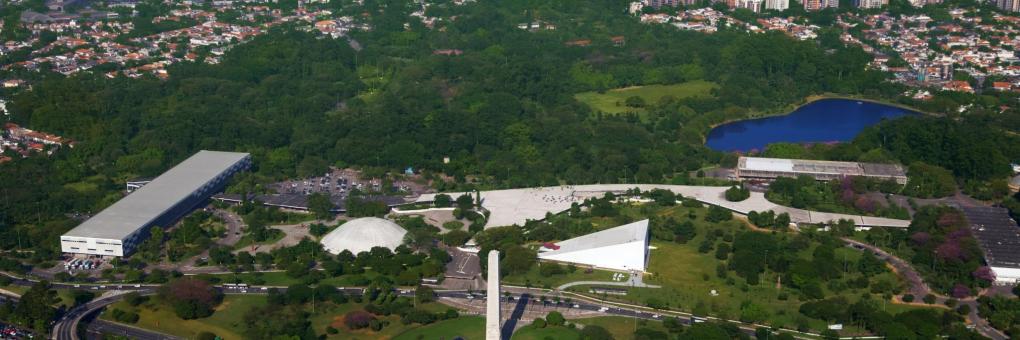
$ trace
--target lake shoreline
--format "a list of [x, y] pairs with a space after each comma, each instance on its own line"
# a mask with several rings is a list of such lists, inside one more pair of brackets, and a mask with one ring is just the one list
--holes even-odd
[[[844, 133], [832, 131], [833, 139], [825, 139], [816, 134], [798, 142], [797, 138], [787, 141], [793, 143], [808, 142], [819, 143], [836, 141], [841, 142], [852, 140], [861, 131], [877, 123], [888, 116], [898, 118], [904, 115], [936, 115], [906, 105], [868, 98], [859, 98], [845, 95], [825, 94], [807, 96], [795, 104], [790, 104], [782, 108], [762, 112], [750, 113], [742, 117], [727, 120], [711, 125], [702, 136], [702, 144], [714, 150], [725, 152], [746, 152], [753, 149], [761, 149], [770, 144], [782, 142], [775, 137], [761, 141], [766, 145], [752, 147], [748, 149], [746, 145], [742, 147], [726, 146], [718, 144], [720, 140], [725, 141], [721, 135], [712, 136], [719, 127], [728, 125], [743, 126], [749, 122], [761, 120], [770, 121], [781, 121], [791, 119], [800, 120], [804, 118], [787, 116], [805, 114], [810, 111], [812, 115], [823, 114], [817, 110], [841, 110], [841, 107], [832, 107], [832, 105], [842, 105], [863, 104], [881, 107], [886, 110], [867, 109], [856, 112], [864, 118], [871, 117], [872, 121], [860, 126], [846, 126], [857, 131], [851, 136]], [[847, 123], [843, 116], [831, 121], [835, 123]], [[820, 126], [811, 131], [825, 131], [826, 127]], [[788, 131], [796, 136], [799, 131]], [[832, 103], [818, 103], [823, 101], [832, 101]], [[811, 105], [822, 105], [822, 109]], [[885, 110], [895, 111], [888, 114]], [[708, 144], [715, 142], [714, 147]], [[723, 151], [728, 149], [735, 149], [732, 151]], [[758, 138], [749, 136], [743, 138]]]
[[744, 117], [735, 119], [729, 119], [722, 122], [709, 125], [708, 130], [702, 134], [702, 144], [707, 142], [708, 133], [716, 127], [727, 124], [740, 121], [788, 115], [794, 112], [802, 107], [821, 100], [832, 99], [836, 99], [855, 100], [896, 107], [902, 109], [912, 111], [929, 116], [940, 116], [940, 114], [921, 110], [907, 105], [878, 99], [874, 99], [863, 97], [856, 97], [849, 95], [826, 93], [821, 94], [809, 95], [800, 101], [788, 105], [781, 109], [765, 111], [758, 113], [752, 113]]

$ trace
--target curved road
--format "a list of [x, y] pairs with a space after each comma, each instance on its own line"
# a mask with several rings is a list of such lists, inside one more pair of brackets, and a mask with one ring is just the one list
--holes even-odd
[[[88, 303], [74, 307], [53, 324], [52, 340], [79, 340], [77, 330], [83, 319], [118, 301], [130, 292], [138, 292], [144, 295], [153, 294], [160, 285], [144, 284], [127, 285], [119, 284], [78, 284], [52, 283], [51, 288], [80, 289], [114, 293], [101, 296]], [[577, 294], [572, 305], [567, 306], [564, 301], [555, 305], [562, 307], [601, 312], [610, 315], [661, 321], [664, 316], [677, 317], [683, 323], [688, 324], [717, 318], [698, 318], [686, 313], [652, 309], [647, 307], [606, 302]], [[101, 321], [99, 326], [95, 328], [101, 331], [106, 330], [115, 333], [131, 332], [128, 337], [149, 340], [175, 339], [172, 336], [139, 328]], [[269, 286], [253, 286], [228, 284], [214, 286], [227, 294], [266, 294], [270, 288], [285, 289], [287, 287]], [[506, 286], [506, 290], [514, 300], [528, 301], [530, 297], [548, 294], [550, 291], [544, 289]], [[477, 293], [465, 290], [435, 291], [437, 297], [469, 301], [477, 299], [484, 299], [484, 293]], [[25, 279], [0, 271], [0, 275], [9, 276], [15, 284], [31, 286], [35, 281]], [[755, 328], [762, 325], [746, 324], [732, 320], [722, 320], [738, 324], [740, 328], [753, 336]], [[364, 289], [359, 287], [341, 287], [337, 289], [349, 295], [359, 295], [364, 293]], [[414, 289], [396, 290], [402, 296], [414, 296]], [[805, 335], [817, 338], [817, 334], [803, 333], [787, 330], [783, 331], [792, 333], [799, 338]], [[552, 301], [543, 304], [554, 305]]]
[[[930, 294], [936, 296], [936, 304], [944, 304], [949, 298], [931, 290], [928, 285], [924, 282], [922, 277], [909, 263], [902, 259], [885, 251], [878, 247], [854, 240], [843, 236], [842, 240], [846, 242], [853, 248], [862, 251], [867, 250], [872, 252], [876, 257], [889, 263], [896, 271], [909, 285], [908, 292], [914, 296], [920, 298]], [[984, 336], [996, 340], [1006, 340], [1010, 338], [991, 326], [978, 312], [978, 304], [975, 298], [959, 299], [959, 305], [970, 305], [970, 312], [967, 316], [967, 320], [974, 326], [974, 329]]]

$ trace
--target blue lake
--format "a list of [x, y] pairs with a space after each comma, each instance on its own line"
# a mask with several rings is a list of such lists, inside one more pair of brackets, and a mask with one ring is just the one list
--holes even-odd
[[862, 130], [883, 120], [918, 114], [918, 112], [882, 104], [845, 99], [823, 99], [805, 105], [786, 115], [731, 122], [714, 128], [708, 133], [706, 146], [719, 151], [748, 151], [754, 149], [763, 150], [767, 144], [780, 142], [800, 143], [821, 142], [839, 142], [852, 140]]

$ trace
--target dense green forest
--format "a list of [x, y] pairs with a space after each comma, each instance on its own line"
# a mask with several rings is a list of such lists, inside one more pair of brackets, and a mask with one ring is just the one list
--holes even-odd
[[[92, 213], [114, 201], [121, 179], [156, 174], [200, 149], [236, 150], [254, 153], [257, 176], [264, 179], [313, 174], [331, 164], [403, 169], [408, 166], [457, 176], [477, 175], [488, 186], [520, 186], [571, 182], [659, 182], [719, 161], [723, 155], [701, 145], [709, 125], [786, 105], [815, 92], [890, 94], [896, 90], [881, 74], [863, 69], [870, 57], [858, 48], [842, 48], [826, 52], [813, 42], [800, 42], [779, 34], [748, 35], [734, 30], [708, 35], [645, 25], [619, 12], [624, 1], [475, 3], [453, 8], [458, 19], [444, 22], [443, 29], [428, 29], [414, 21], [404, 30], [408, 17], [389, 9], [407, 7], [401, 1], [366, 2], [364, 9], [374, 12], [371, 31], [353, 33], [364, 49], [355, 52], [345, 40], [317, 39], [313, 34], [282, 28], [231, 50], [220, 65], [183, 63], [172, 67], [170, 80], [45, 75], [29, 90], [17, 95], [10, 106], [17, 123], [79, 140], [78, 146], [47, 159], [23, 160], [0, 166], [0, 184], [4, 189], [0, 242], [6, 248], [18, 245], [14, 225], [52, 224], [45, 228], [24, 228], [23, 248], [46, 242], [55, 247], [56, 234], [72, 226], [66, 212]], [[573, 99], [573, 93], [642, 84], [669, 84], [702, 79], [719, 85], [712, 97], [665, 101], [646, 118], [598, 115]], [[517, 29], [515, 24], [532, 18], [556, 22], [559, 30], [533, 32]], [[465, 51], [461, 56], [436, 56], [433, 49], [456, 48]], [[567, 46], [563, 42], [583, 38], [594, 41], [590, 47]], [[625, 46], [613, 46], [608, 36], [626, 35]]]
[[[255, 182], [319, 173], [329, 165], [400, 169], [408, 167], [453, 175], [460, 182], [470, 177], [483, 187], [513, 187], [559, 183], [628, 182], [684, 182], [687, 172], [715, 164], [732, 162], [734, 157], [705, 148], [703, 137], [711, 126], [725, 121], [781, 111], [815, 93], [839, 93], [891, 99], [902, 93], [900, 86], [887, 82], [884, 73], [864, 69], [871, 57], [857, 47], [846, 47], [827, 41], [797, 41], [779, 33], [750, 34], [728, 30], [709, 35], [642, 23], [622, 12], [627, 1], [482, 2], [459, 6], [433, 6], [431, 15], [451, 17], [430, 30], [408, 15], [410, 1], [367, 1], [344, 11], [366, 13], [373, 30], [351, 33], [364, 49], [356, 52], [345, 39], [321, 39], [310, 33], [279, 26], [254, 41], [232, 48], [219, 65], [180, 63], [169, 68], [170, 80], [115, 78], [84, 74], [68, 78], [55, 74], [39, 74], [32, 90], [18, 93], [9, 106], [17, 123], [80, 141], [73, 150], [63, 150], [48, 159], [27, 159], [0, 165], [0, 246], [56, 248], [56, 235], [76, 224], [74, 213], [91, 214], [117, 200], [121, 181], [130, 177], [155, 175], [200, 149], [247, 151], [255, 156]], [[911, 142], [908, 123], [878, 127], [881, 143], [867, 133], [851, 146], [849, 158], [864, 159], [878, 154], [889, 160], [919, 160], [947, 168], [958, 176], [982, 181], [1002, 174], [1001, 162], [1017, 158], [1018, 150], [1000, 147], [1016, 137], [977, 139], [960, 130], [956, 139], [934, 134], [943, 144], [975, 141], [975, 146], [950, 154], [929, 155]], [[635, 85], [674, 84], [695, 80], [714, 83], [710, 96], [676, 98], [668, 96], [645, 107], [646, 115], [604, 115], [575, 100], [573, 94]], [[518, 23], [539, 19], [556, 24], [558, 29], [533, 32], [516, 28]], [[433, 50], [452, 48], [465, 52], [456, 56], [433, 55]], [[591, 46], [569, 46], [566, 41], [591, 39]], [[625, 36], [622, 47], [612, 43], [611, 36]], [[985, 155], [994, 157], [993, 162], [980, 161]], [[886, 144], [891, 137], [904, 143]], [[947, 122], [946, 129], [963, 129]]]

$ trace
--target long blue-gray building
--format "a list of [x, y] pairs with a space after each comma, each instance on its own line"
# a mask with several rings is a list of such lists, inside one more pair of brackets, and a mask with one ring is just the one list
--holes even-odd
[[252, 159], [248, 153], [209, 151], [202, 150], [190, 157], [68, 232], [61, 236], [61, 248], [64, 253], [71, 253], [109, 256], [125, 256], [133, 252], [137, 245], [147, 238], [152, 226], [168, 227], [202, 203], [213, 194], [223, 189], [232, 175], [249, 167]]

